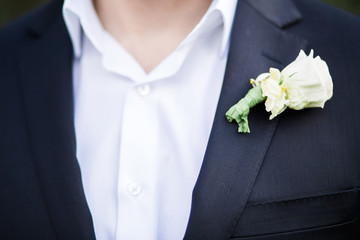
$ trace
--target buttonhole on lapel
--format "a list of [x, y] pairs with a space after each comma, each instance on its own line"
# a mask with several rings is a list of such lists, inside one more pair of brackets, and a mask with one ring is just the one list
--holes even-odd
[[261, 52], [261, 55], [278, 64], [281, 65], [283, 64], [280, 60], [273, 56], [272, 56], [265, 51], [263, 49]]

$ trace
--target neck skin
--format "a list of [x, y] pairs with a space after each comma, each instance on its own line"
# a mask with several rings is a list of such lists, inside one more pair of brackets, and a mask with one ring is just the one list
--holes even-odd
[[93, 0], [94, 6], [104, 29], [108, 31], [139, 63], [143, 68], [146, 73], [149, 73], [181, 43], [201, 19], [210, 5], [212, 0]]

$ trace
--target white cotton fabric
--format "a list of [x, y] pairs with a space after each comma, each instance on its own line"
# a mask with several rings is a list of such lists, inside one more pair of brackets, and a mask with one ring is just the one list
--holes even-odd
[[65, 0], [63, 10], [64, 18], [73, 44], [74, 54], [73, 72], [75, 124], [77, 147], [77, 157], [80, 165], [85, 194], [93, 219], [96, 237], [100, 240], [140, 239], [156, 240], [183, 239], [190, 214], [192, 193], [200, 170], [212, 125], [225, 71], [229, 44], [229, 37], [235, 9], [236, 0], [215, 0], [199, 23], [180, 45], [150, 73], [146, 74], [134, 58], [107, 32], [103, 29], [90, 0]]

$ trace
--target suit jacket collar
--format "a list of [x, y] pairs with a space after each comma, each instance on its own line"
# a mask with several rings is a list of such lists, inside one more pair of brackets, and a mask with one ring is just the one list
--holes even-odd
[[[276, 128], [279, 118], [269, 121], [263, 106], [259, 106], [250, 111], [250, 121], [251, 134], [238, 135], [236, 125], [228, 123], [224, 116], [227, 109], [241, 98], [250, 88], [249, 79], [267, 71], [270, 66], [281, 68], [295, 58], [300, 50], [305, 48], [305, 41], [282, 30], [300, 21], [301, 16], [295, 6], [288, 0], [239, 0], [234, 21], [229, 58], [221, 94], [203, 165], [193, 193], [193, 200], [190, 218], [185, 239], [225, 239], [229, 238], [237, 221], [239, 220]], [[20, 59], [20, 73], [30, 144], [33, 151], [33, 158], [50, 216], [59, 239], [95, 239], [91, 216], [82, 187], [80, 170], [76, 158], [76, 148], [73, 118], [72, 65], [73, 51], [69, 37], [61, 15], [62, 0], [56, 0], [49, 5], [45, 15], [38, 15], [29, 30], [31, 37], [29, 46], [23, 50]], [[268, 8], [269, 2], [275, 5]]]
[[48, 30], [52, 27], [54, 23], [58, 21], [62, 16], [61, 7], [62, 9], [63, 0], [54, 0], [49, 3], [44, 5], [32, 13], [33, 17], [31, 22], [27, 29], [28, 29], [28, 32], [31, 37], [39, 37], [47, 33]]
[[[250, 88], [249, 79], [269, 70], [269, 66], [281, 69], [296, 58], [300, 49], [306, 48], [306, 41], [302, 39], [287, 33], [281, 29], [300, 20], [300, 15], [290, 0], [239, 0], [233, 27], [229, 57], [220, 98], [206, 153], [197, 183], [193, 192], [192, 210], [185, 239], [229, 239], [242, 213], [255, 181], [278, 123], [279, 117], [270, 122], [269, 115], [261, 104], [250, 111], [249, 122], [251, 130], [251, 134], [237, 134], [237, 125], [228, 123], [224, 115], [226, 111], [242, 97], [243, 97]], [[264, 9], [270, 3], [275, 5], [268, 9]]]
[[301, 20], [302, 17], [301, 14], [292, 1], [292, 0], [288, 1], [280, 0], [246, 0], [248, 4], [252, 6], [258, 13], [275, 25], [280, 28], [284, 28], [293, 24]]

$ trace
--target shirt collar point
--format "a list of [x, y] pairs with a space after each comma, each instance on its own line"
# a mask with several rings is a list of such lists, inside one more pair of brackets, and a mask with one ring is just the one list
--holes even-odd
[[219, 49], [218, 53], [218, 57], [221, 59], [227, 55], [227, 47], [228, 45], [226, 41], [223, 41]]
[[77, 48], [74, 48], [74, 57], [76, 58], [80, 58], [81, 54], [81, 49]]

